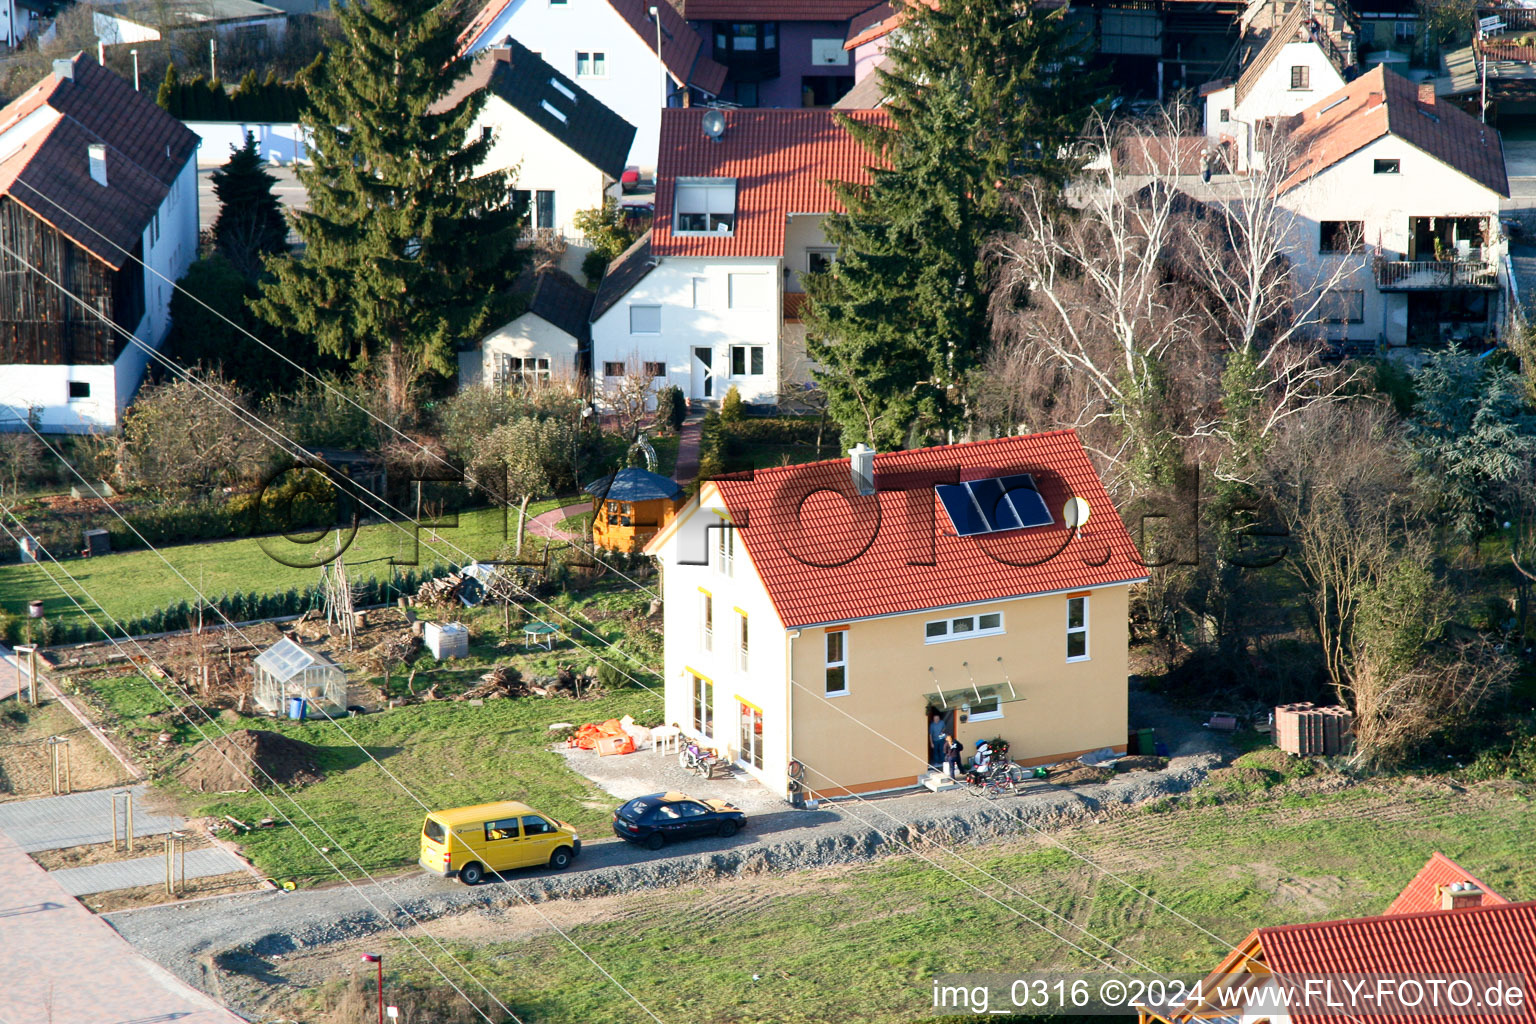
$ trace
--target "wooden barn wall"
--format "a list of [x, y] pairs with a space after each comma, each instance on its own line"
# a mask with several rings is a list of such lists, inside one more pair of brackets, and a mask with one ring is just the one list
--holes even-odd
[[[101, 318], [45, 279], [44, 274], [111, 320], [114, 315], [114, 286], [119, 275], [89, 255], [62, 234], [7, 197], [0, 197], [0, 288], [0, 364], [111, 364], [121, 349], [123, 341]], [[136, 290], [142, 295], [142, 273]], [[129, 273], [140, 269], [130, 262]], [[27, 268], [28, 263], [43, 273]]]

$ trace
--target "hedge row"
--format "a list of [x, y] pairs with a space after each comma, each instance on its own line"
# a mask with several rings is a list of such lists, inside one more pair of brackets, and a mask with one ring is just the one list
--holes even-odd
[[817, 419], [781, 418], [745, 418], [737, 421], [721, 421], [720, 430], [731, 453], [735, 454], [750, 444], [765, 444], [815, 446], [820, 434], [823, 445], [835, 454], [838, 443], [836, 423], [823, 424]]
[[233, 93], [227, 91], [220, 80], [207, 80], [200, 75], [185, 81], [180, 80], [172, 64], [157, 94], [157, 103], [174, 116], [185, 121], [225, 121], [255, 123], [297, 123], [306, 102], [306, 94], [302, 85], [279, 82], [271, 73], [264, 82], [258, 82], [253, 72], [248, 73]]

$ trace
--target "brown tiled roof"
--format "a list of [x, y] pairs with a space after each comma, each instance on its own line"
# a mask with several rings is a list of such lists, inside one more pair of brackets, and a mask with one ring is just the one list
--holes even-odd
[[[704, 42], [667, 0], [659, 0], [656, 4], [662, 24], [661, 40], [663, 60], [670, 74], [676, 81], [693, 86], [711, 95], [718, 95], [724, 86], [727, 69], [702, 52]], [[657, 48], [657, 32], [648, 12], [651, 4], [642, 0], [606, 0], [610, 7], [621, 16], [654, 53]], [[459, 37], [460, 55], [467, 53], [503, 12], [512, 6], [514, 0], [488, 0]]]
[[[851, 501], [842, 496], [851, 491], [849, 459], [755, 470], [750, 479], [721, 478], [714, 481], [783, 626], [791, 628], [1145, 580], [1147, 570], [1075, 432], [1070, 430], [879, 454], [874, 459], [877, 495]], [[1032, 472], [1053, 524], [976, 536], [957, 537], [932, 485]], [[1092, 515], [1077, 537], [1063, 522], [1063, 506], [1073, 496], [1087, 500]]]
[[[55, 112], [18, 151], [0, 163], [0, 191], [113, 269], [121, 269], [152, 218], [197, 147], [198, 137], [129, 83], [79, 53], [70, 60], [72, 78], [52, 74], [0, 111], [0, 132], [45, 107]], [[88, 148], [92, 143], [105, 145], [107, 186], [98, 185], [90, 176]]]
[[1443, 887], [1460, 882], [1471, 882], [1483, 892], [1482, 905], [1504, 904], [1508, 901], [1452, 860], [1437, 851], [1431, 857], [1385, 911], [1385, 915], [1405, 914], [1441, 909], [1441, 891]]
[[878, 72], [887, 71], [893, 66], [889, 59], [883, 59], [855, 84], [851, 90], [833, 104], [833, 109], [848, 110], [876, 109], [884, 105], [887, 99], [884, 80]]
[[1309, 17], [1309, 5], [1297, 2], [1282, 21], [1275, 27], [1259, 52], [1241, 72], [1235, 85], [1235, 102], [1241, 104], [1285, 46], [1292, 42], [1300, 41], [1300, 30], [1305, 19]]
[[600, 284], [590, 311], [590, 320], [595, 322], [646, 276], [655, 266], [652, 243], [652, 231], [647, 231], [610, 264]]
[[[658, 161], [654, 249], [657, 256], [779, 257], [783, 252], [787, 215], [840, 212], [841, 208], [827, 181], [868, 182], [869, 153], [844, 130], [831, 110], [739, 109], [722, 110], [727, 126], [720, 141], [713, 141], [702, 131], [703, 108], [676, 108], [663, 111]], [[677, 235], [672, 232], [674, 194], [677, 179], [685, 177], [724, 178], [736, 180], [736, 222], [732, 234]], [[855, 111], [846, 115], [864, 122], [888, 122], [882, 111]]]
[[733, 21], [754, 20], [843, 22], [865, 10], [869, 5], [869, 0], [684, 0], [683, 13], [688, 20], [726, 20]]
[[1293, 121], [1292, 140], [1297, 155], [1292, 160], [1289, 173], [1276, 192], [1286, 192], [1344, 159], [1374, 141], [1390, 133], [1503, 196], [1510, 194], [1499, 132], [1439, 97], [1428, 103], [1420, 101], [1418, 86], [1399, 75], [1379, 66], [1299, 114]]

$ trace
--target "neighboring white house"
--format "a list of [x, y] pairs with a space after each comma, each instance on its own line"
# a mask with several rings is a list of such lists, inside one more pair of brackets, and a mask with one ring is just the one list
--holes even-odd
[[[460, 37], [461, 53], [470, 54], [515, 39], [636, 128], [636, 134], [626, 160], [646, 172], [656, 166], [664, 93], [666, 105], [681, 105], [684, 96], [717, 97], [725, 81], [726, 69], [705, 55], [703, 40], [666, 0], [651, 4], [643, 0], [490, 0]], [[661, 25], [648, 13], [650, 9], [657, 9]]]
[[1289, 251], [1302, 283], [1333, 280], [1341, 267], [1347, 272], [1327, 306], [1333, 338], [1399, 345], [1479, 340], [1496, 332], [1505, 280], [1499, 222], [1500, 199], [1510, 193], [1499, 132], [1435, 95], [1432, 83], [1417, 85], [1380, 66], [1304, 110], [1292, 125], [1287, 145], [1292, 151], [1290, 172], [1278, 187], [1279, 204], [1299, 215], [1298, 238]]
[[[702, 130], [703, 109], [669, 109], [664, 114], [654, 229], [610, 267], [593, 308], [593, 383], [596, 397], [619, 376], [640, 368], [657, 377], [658, 386], [676, 384], [690, 400], [717, 401], [734, 385], [748, 403], [777, 404], [782, 386], [811, 379], [798, 312], [803, 295], [799, 274], [826, 266], [836, 255], [821, 229], [825, 216], [841, 209], [827, 181], [868, 181], [868, 153], [846, 133], [830, 110], [737, 109], [721, 111], [725, 131], [715, 140]], [[858, 111], [849, 115], [864, 120], [884, 120], [882, 111]]]
[[155, 41], [187, 30], [211, 28], [220, 39], [256, 44], [258, 53], [281, 41], [286, 32], [287, 14], [278, 8], [251, 0], [126, 0], [95, 11], [93, 21], [95, 35], [102, 44], [111, 45]]
[[0, 46], [16, 47], [29, 35], [39, 22], [44, 17], [56, 6], [47, 0], [0, 0]]
[[529, 211], [528, 230], [559, 236], [581, 251], [568, 254], [577, 266], [586, 248], [572, 218], [579, 211], [601, 207], [605, 197], [620, 198], [620, 182], [636, 129], [576, 83], [514, 39], [476, 55], [472, 71], [441, 103], [449, 108], [467, 93], [484, 89], [487, 99], [470, 132], [472, 137], [491, 136], [492, 147], [478, 171], [507, 170], [513, 172], [518, 201]]
[[1338, 10], [1318, 4], [1319, 16], [1314, 16], [1310, 5], [1298, 2], [1270, 32], [1267, 39], [1234, 80], [1223, 79], [1202, 86], [1206, 135], [1228, 143], [1237, 156], [1237, 171], [1246, 171], [1255, 154], [1255, 133], [1261, 120], [1293, 116], [1343, 86], [1355, 63], [1353, 49], [1333, 36], [1329, 26], [1339, 19]]
[[[0, 111], [0, 235], [17, 254], [0, 253], [0, 420], [27, 416], [43, 430], [78, 431], [115, 427], [139, 385], [149, 357], [143, 346], [158, 347], [168, 328], [169, 281], [179, 279], [196, 256], [199, 231], [195, 155], [198, 137], [119, 77], [79, 54], [54, 63], [54, 72]], [[90, 308], [48, 281], [49, 276], [92, 304]]]
[[545, 382], [553, 380], [574, 380], [583, 374], [582, 360], [590, 340], [589, 318], [595, 294], [563, 271], [551, 269], [539, 273], [531, 282], [527, 311], [485, 336], [473, 349], [459, 353], [460, 388], [479, 384], [489, 387], [503, 388], [525, 382]]

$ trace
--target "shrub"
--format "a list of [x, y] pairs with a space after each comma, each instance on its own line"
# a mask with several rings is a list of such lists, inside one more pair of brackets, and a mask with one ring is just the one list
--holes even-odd
[[681, 428], [687, 412], [686, 402], [681, 388], [675, 384], [661, 389], [657, 395], [657, 405], [655, 417], [656, 427], [676, 432]]
[[733, 384], [727, 392], [722, 401], [720, 411], [720, 420], [725, 423], [733, 423], [741, 421], [745, 415], [744, 403], [737, 387]]

